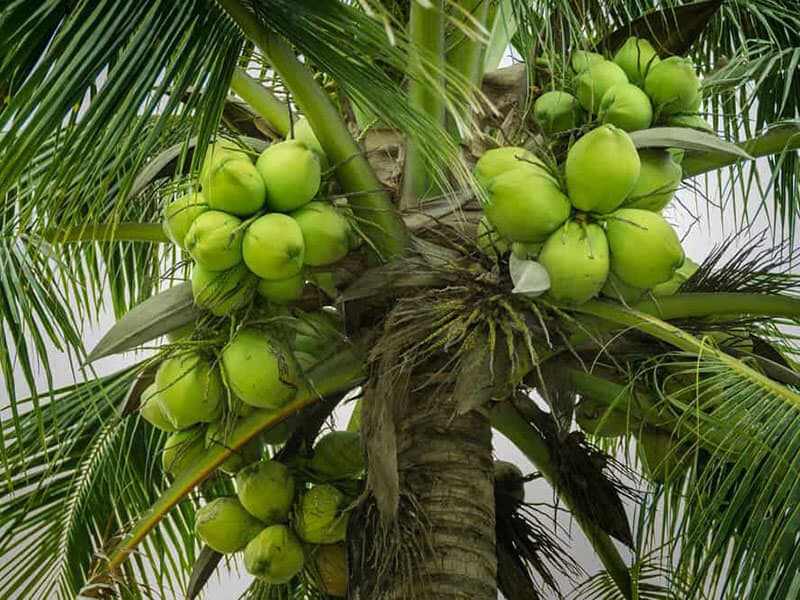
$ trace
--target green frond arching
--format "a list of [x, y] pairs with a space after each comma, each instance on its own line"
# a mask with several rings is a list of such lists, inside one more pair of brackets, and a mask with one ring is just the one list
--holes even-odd
[[[160, 468], [161, 437], [134, 415], [121, 420], [118, 414], [136, 374], [136, 368], [50, 392], [41, 398], [42, 406], [36, 411], [31, 400], [20, 402], [18, 407], [26, 412], [19, 417], [4, 416], [6, 470], [0, 491], [0, 527], [4, 532], [0, 553], [9, 558], [0, 567], [0, 594], [10, 597], [19, 592], [25, 597], [73, 597], [105, 563], [101, 552], [110, 548], [134, 518], [147, 509], [168, 484]], [[123, 572], [135, 598], [142, 595], [136, 583], [154, 585], [179, 594], [187, 576], [186, 566], [194, 559], [195, 544], [189, 507], [184, 504], [167, 517]]]

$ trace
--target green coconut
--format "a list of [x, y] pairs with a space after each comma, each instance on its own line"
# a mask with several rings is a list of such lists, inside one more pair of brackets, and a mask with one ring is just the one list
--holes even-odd
[[712, 125], [706, 121], [706, 119], [699, 115], [695, 114], [677, 114], [677, 115], [669, 115], [665, 122], [667, 126], [675, 127], [690, 128], [714, 134], [716, 133]]
[[310, 564], [308, 568], [311, 575], [311, 581], [315, 588], [329, 596], [342, 597], [347, 596], [348, 580], [348, 570], [346, 545], [342, 543], [336, 544], [316, 545], [309, 551]]
[[599, 437], [619, 437], [627, 435], [630, 425], [628, 415], [603, 403], [584, 398], [576, 407], [575, 414], [576, 421], [582, 430], [591, 435]]
[[271, 585], [278, 585], [286, 583], [302, 571], [305, 559], [303, 547], [289, 527], [282, 525], [273, 525], [263, 529], [246, 547], [243, 555], [246, 571]]
[[320, 484], [312, 487], [304, 494], [295, 509], [293, 525], [296, 532], [300, 538], [307, 542], [321, 544], [330, 544], [345, 540], [348, 516], [344, 511], [347, 501], [343, 493], [330, 484]]
[[290, 216], [273, 212], [258, 218], [245, 231], [242, 242], [242, 252], [245, 263], [250, 270], [263, 279], [282, 280], [302, 272], [305, 250], [302, 231], [298, 223]]
[[656, 285], [652, 290], [653, 295], [657, 297], [671, 295], [677, 293], [681, 286], [696, 273], [700, 265], [687, 257], [684, 260], [683, 264], [678, 268], [670, 279], [663, 283]]
[[303, 262], [311, 266], [323, 266], [337, 262], [345, 257], [349, 251], [348, 231], [350, 228], [347, 220], [328, 202], [313, 201], [290, 214], [301, 228], [305, 250]]
[[205, 454], [204, 441], [204, 430], [201, 426], [173, 433], [166, 439], [162, 452], [162, 467], [165, 472], [176, 478], [187, 469], [191, 467], [203, 458]]
[[634, 187], [640, 175], [640, 162], [637, 150], [630, 138], [624, 131], [612, 125], [603, 125], [589, 132], [576, 141], [568, 152], [565, 168], [566, 181], [569, 199], [573, 206], [583, 211], [602, 213], [608, 213], [619, 207]]
[[198, 180], [202, 188], [207, 187], [209, 179], [215, 170], [225, 163], [231, 161], [239, 161], [253, 163], [248, 153], [244, 151], [242, 147], [232, 140], [222, 139], [207, 148], [203, 163], [199, 173]]
[[222, 211], [244, 217], [249, 216], [259, 211], [263, 207], [266, 197], [266, 190], [264, 182], [256, 168], [249, 160], [230, 160], [224, 162], [215, 168], [207, 177], [203, 192], [211, 209]]
[[185, 248], [196, 262], [209, 270], [218, 271], [229, 269], [242, 262], [242, 221], [238, 218], [225, 212], [209, 210], [198, 216], [193, 222], [185, 238]]
[[624, 203], [624, 207], [644, 209], [657, 212], [662, 210], [673, 198], [681, 182], [683, 174], [682, 168], [669, 152], [659, 149], [639, 150], [640, 164], [640, 175], [633, 189]]
[[601, 100], [606, 92], [614, 85], [628, 83], [627, 77], [622, 69], [613, 62], [605, 60], [601, 62], [592, 63], [575, 77], [575, 94], [580, 104], [587, 112], [595, 114], [599, 112]]
[[[220, 465], [219, 469], [228, 474], [233, 475], [246, 465], [251, 464], [261, 459], [263, 449], [260, 436], [256, 436], [242, 447], [238, 449]], [[233, 428], [221, 420], [212, 423], [207, 427], [205, 437], [205, 447], [210, 448], [217, 446], [227, 447], [229, 435]]]
[[493, 465], [494, 475], [494, 484], [496, 497], [502, 494], [502, 496], [517, 505], [523, 503], [525, 494], [524, 485], [524, 477], [522, 472], [517, 465], [506, 461], [494, 461]]
[[[272, 445], [279, 445], [285, 443], [296, 429], [300, 421], [300, 418], [297, 413], [286, 418], [262, 432], [262, 438], [265, 444]], [[260, 409], [268, 412], [266, 409]]]
[[178, 431], [163, 414], [161, 399], [155, 382], [150, 385], [141, 393], [140, 400], [140, 414], [145, 420], [158, 429], [168, 432]]
[[294, 122], [293, 127], [293, 136], [289, 139], [294, 139], [302, 143], [307, 147], [317, 153], [320, 161], [321, 171], [327, 171], [330, 167], [329, 162], [325, 153], [311, 126], [310, 122], [306, 118], [302, 118]]
[[523, 148], [515, 146], [507, 146], [489, 150], [484, 153], [477, 162], [474, 168], [473, 173], [478, 183], [484, 186], [492, 179], [499, 175], [522, 166], [537, 169], [544, 175], [548, 174], [542, 161], [531, 152]]
[[238, 498], [244, 508], [253, 516], [268, 525], [283, 523], [287, 522], [294, 497], [295, 489], [295, 481], [287, 466], [275, 460], [257, 462], [245, 467], [237, 472], [235, 479]]
[[641, 299], [647, 290], [627, 285], [623, 282], [611, 271], [601, 291], [601, 295], [618, 301], [624, 304], [629, 305], [634, 303]]
[[688, 464], [683, 459], [680, 447], [670, 434], [660, 431], [643, 430], [640, 434], [638, 440], [638, 448], [643, 467], [644, 473], [651, 481], [662, 484], [670, 477], [675, 477], [687, 468]]
[[605, 59], [603, 55], [598, 53], [580, 50], [572, 51], [570, 62], [571, 67], [575, 73], [580, 73], [591, 66], [605, 62]]
[[613, 60], [626, 74], [630, 82], [642, 88], [649, 69], [662, 61], [656, 51], [650, 42], [644, 38], [629, 37], [623, 45], [614, 56]]
[[487, 187], [488, 202], [483, 207], [486, 216], [499, 235], [514, 242], [539, 242], [545, 239], [568, 218], [571, 210], [570, 202], [551, 177], [540, 174], [536, 169], [515, 169], [499, 175], [488, 182]]
[[184, 248], [184, 242], [191, 225], [198, 216], [209, 210], [209, 206], [203, 195], [199, 192], [183, 195], [165, 206], [162, 227], [165, 234], [171, 241], [179, 246]]
[[509, 252], [510, 248], [509, 241], [501, 237], [494, 228], [486, 216], [484, 214], [479, 221], [477, 227], [476, 240], [476, 244], [480, 252], [485, 255], [494, 258]]
[[222, 365], [227, 384], [236, 396], [247, 404], [257, 407], [275, 409], [280, 408], [293, 399], [297, 390], [299, 378], [298, 368], [292, 357], [291, 350], [282, 342], [263, 330], [252, 328], [244, 328], [239, 330], [221, 352]]
[[678, 113], [696, 113], [699, 105], [700, 82], [689, 59], [675, 56], [663, 60], [648, 71], [644, 88], [660, 115], [670, 115]]
[[249, 514], [235, 497], [222, 497], [213, 500], [196, 511], [194, 530], [197, 537], [212, 549], [223, 554], [230, 554], [241, 550], [264, 529], [264, 524], [260, 522]]
[[677, 234], [660, 214], [640, 209], [625, 208], [612, 213], [607, 222], [607, 234], [610, 252], [611, 269], [619, 279], [630, 286], [647, 289], [669, 280], [677, 268], [683, 264], [684, 254]]
[[270, 211], [289, 212], [302, 206], [311, 200], [319, 189], [321, 181], [321, 169], [319, 156], [303, 143], [295, 139], [271, 144], [257, 159], [256, 167], [266, 186], [267, 196], [266, 205]]
[[600, 225], [592, 224], [586, 225], [571, 221], [556, 231], [546, 241], [538, 258], [539, 263], [547, 270], [551, 284], [548, 294], [557, 302], [574, 305], [579, 305], [596, 296], [604, 285], [609, 272], [609, 253], [605, 233]]
[[205, 308], [217, 316], [226, 316], [250, 303], [253, 297], [255, 278], [245, 265], [240, 264], [230, 269], [223, 271], [211, 271], [196, 263], [192, 268], [191, 285], [195, 303], [198, 307]]
[[581, 108], [574, 96], [564, 91], [550, 91], [543, 94], [535, 101], [533, 109], [533, 118], [543, 132], [549, 135], [553, 135], [574, 129], [581, 123]]
[[210, 365], [198, 351], [191, 350], [169, 358], [162, 362], [157, 371], [155, 379], [164, 416], [176, 429], [184, 429], [201, 422], [211, 422], [219, 415], [224, 404], [224, 389], [218, 369]]
[[636, 131], [650, 127], [653, 117], [652, 107], [649, 97], [639, 88], [632, 84], [627, 83], [615, 85], [608, 89], [602, 98], [600, 105], [599, 116], [601, 122], [614, 125], [625, 131]]
[[515, 257], [521, 260], [531, 260], [536, 259], [541, 251], [544, 244], [541, 242], [530, 243], [518, 242], [513, 242], [511, 246], [511, 250]]
[[259, 279], [257, 289], [257, 293], [262, 297], [273, 303], [282, 304], [288, 304], [302, 298], [305, 286], [306, 278], [306, 274], [302, 271], [286, 279], [278, 280]]
[[321, 437], [314, 446], [313, 453], [309, 466], [313, 473], [322, 480], [357, 479], [363, 474], [365, 467], [365, 462], [359, 433], [347, 431], [333, 431]]

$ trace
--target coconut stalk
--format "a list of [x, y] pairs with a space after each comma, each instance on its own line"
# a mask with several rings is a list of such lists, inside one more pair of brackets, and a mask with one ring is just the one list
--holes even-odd
[[231, 82], [231, 89], [235, 92], [260, 116], [277, 132], [284, 137], [289, 135], [291, 127], [290, 109], [287, 103], [282, 102], [277, 98], [257, 80], [250, 76], [241, 69], [237, 68], [234, 72]]

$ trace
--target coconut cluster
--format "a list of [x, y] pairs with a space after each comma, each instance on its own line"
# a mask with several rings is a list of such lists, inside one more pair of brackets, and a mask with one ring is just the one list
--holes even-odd
[[541, 95], [534, 104], [533, 117], [541, 130], [555, 141], [570, 139], [561, 162], [550, 151], [538, 153], [514, 145], [487, 150], [476, 163], [473, 174], [485, 192], [484, 216], [478, 224], [477, 245], [482, 252], [495, 258], [511, 252], [521, 260], [538, 260], [550, 277], [549, 298], [565, 305], [579, 305], [600, 294], [625, 302], [636, 301], [646, 292], [672, 281], [685, 259], [678, 236], [660, 213], [674, 197], [682, 179], [681, 152], [675, 149], [637, 149], [627, 133], [657, 124], [695, 126], [701, 99], [699, 81], [688, 60], [677, 57], [661, 59], [647, 40], [631, 37], [609, 61], [600, 54], [580, 51], [571, 54], [572, 91], [552, 91]]
[[346, 214], [320, 195], [327, 160], [307, 121], [301, 118], [295, 125], [293, 138], [272, 144], [253, 160], [253, 152], [229, 140], [219, 141], [208, 148], [198, 178], [200, 191], [185, 195], [169, 203], [164, 210], [163, 228], [169, 239], [186, 251], [193, 261], [191, 279], [195, 303], [218, 316], [225, 316], [251, 303], [256, 295], [271, 303], [284, 305], [300, 299], [311, 276], [309, 269], [333, 264], [343, 259], [357, 242]]

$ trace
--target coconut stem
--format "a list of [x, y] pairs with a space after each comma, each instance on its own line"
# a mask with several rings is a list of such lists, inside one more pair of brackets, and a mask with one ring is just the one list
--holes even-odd
[[280, 134], [285, 137], [290, 133], [292, 122], [289, 108], [259, 82], [241, 69], [237, 68], [234, 72], [231, 82], [231, 88], [266, 121], [268, 125]]
[[47, 229], [39, 234], [41, 238], [51, 243], [92, 242], [135, 241], [145, 242], [166, 243], [170, 241], [163, 231], [161, 223], [121, 222], [123, 223], [113, 223], [85, 224], [81, 226], [68, 229]]

